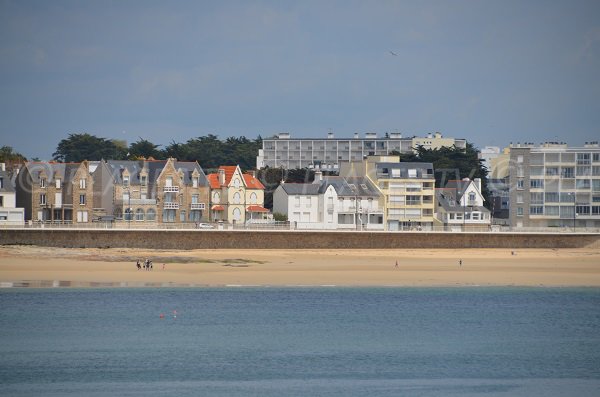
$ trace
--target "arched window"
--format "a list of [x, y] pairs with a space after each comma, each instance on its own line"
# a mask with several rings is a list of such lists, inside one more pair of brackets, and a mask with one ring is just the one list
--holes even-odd
[[125, 211], [124, 218], [124, 220], [129, 221], [131, 221], [133, 217], [133, 214], [131, 208], [127, 208]]
[[257, 202], [257, 196], [255, 192], [252, 192], [250, 196], [250, 203], [252, 204], [256, 204]]
[[156, 211], [152, 208], [151, 208], [147, 210], [146, 216], [146, 220], [149, 221], [155, 221], [156, 217]]
[[219, 203], [220, 201], [220, 196], [219, 192], [215, 191], [214, 193], [213, 191], [213, 200], [211, 200], [215, 203]]
[[239, 204], [241, 201], [241, 196], [239, 192], [236, 192], [233, 197], [233, 203], [235, 204]]
[[234, 186], [236, 189], [240, 187], [240, 180], [237, 178], [235, 178], [233, 182]]
[[239, 221], [241, 218], [241, 212], [239, 208], [235, 208], [233, 211], [233, 219], [237, 221]]
[[135, 213], [135, 220], [138, 221], [144, 221], [144, 218], [145, 214], [143, 209], [142, 208], [138, 208]]
[[469, 201], [473, 202], [473, 200], [474, 202], [476, 198], [476, 194], [474, 192], [470, 192], [472, 193], [469, 193]]

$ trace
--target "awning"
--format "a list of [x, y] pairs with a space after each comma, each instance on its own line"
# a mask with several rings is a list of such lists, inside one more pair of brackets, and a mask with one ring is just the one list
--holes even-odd
[[211, 210], [216, 211], [223, 211], [225, 210], [223, 206], [221, 205], [213, 205], [211, 208]]
[[246, 211], [249, 212], [269, 212], [269, 210], [261, 206], [255, 205], [251, 205], [247, 207]]

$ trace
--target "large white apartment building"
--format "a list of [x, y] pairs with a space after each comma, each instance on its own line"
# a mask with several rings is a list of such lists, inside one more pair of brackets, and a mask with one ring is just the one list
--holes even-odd
[[340, 164], [355, 161], [361, 161], [367, 156], [376, 156], [387, 155], [392, 152], [407, 153], [412, 152], [418, 145], [430, 149], [455, 146], [459, 148], [466, 148], [466, 139], [444, 138], [441, 133], [437, 132], [423, 137], [404, 137], [399, 133], [390, 133], [378, 138], [376, 133], [366, 133], [364, 137], [360, 138], [358, 133], [354, 134], [354, 138], [336, 139], [333, 134], [329, 133], [327, 139], [298, 138], [292, 139], [289, 133], [280, 133], [275, 138], [263, 139], [263, 146], [257, 157], [257, 169], [268, 167], [273, 168], [281, 167], [286, 169], [305, 168], [329, 170], [339, 170]]
[[510, 209], [510, 223], [514, 227], [600, 227], [600, 147], [597, 142], [591, 142], [582, 147], [569, 147], [563, 143], [546, 143], [540, 146], [529, 144], [514, 145], [510, 147], [509, 175]]

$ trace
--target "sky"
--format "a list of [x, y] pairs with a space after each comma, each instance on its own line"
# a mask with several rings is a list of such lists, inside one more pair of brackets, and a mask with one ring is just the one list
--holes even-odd
[[564, 141], [576, 147], [600, 138], [600, 2], [570, 0], [508, 1], [385, 1], [321, 0], [281, 1], [128, 1], [0, 0], [0, 146], [8, 145], [29, 158], [50, 159], [60, 140], [74, 133], [89, 133], [100, 137], [136, 142], [140, 137], [162, 146], [213, 133], [223, 139], [231, 136], [264, 137], [287, 131], [294, 138], [323, 138], [332, 131], [336, 138], [350, 138], [353, 134], [401, 132], [405, 137], [439, 131], [445, 136], [465, 138], [480, 148], [522, 142]]

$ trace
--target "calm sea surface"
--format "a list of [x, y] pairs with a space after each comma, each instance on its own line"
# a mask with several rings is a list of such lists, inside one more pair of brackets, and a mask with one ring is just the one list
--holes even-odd
[[452, 288], [305, 288], [232, 288], [214, 289], [0, 289], [0, 396], [13, 396], [315, 396], [600, 396], [600, 289]]

